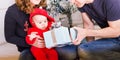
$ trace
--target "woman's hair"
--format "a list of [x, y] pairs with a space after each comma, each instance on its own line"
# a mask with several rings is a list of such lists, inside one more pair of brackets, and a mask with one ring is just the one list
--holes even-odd
[[34, 10], [32, 9], [37, 7], [37, 8], [41, 7], [39, 6], [46, 7], [46, 0], [41, 0], [41, 3], [40, 1], [39, 5], [32, 6], [31, 2], [29, 1], [31, 0], [15, 0], [16, 4], [20, 10], [21, 10], [27, 13], [28, 14]]

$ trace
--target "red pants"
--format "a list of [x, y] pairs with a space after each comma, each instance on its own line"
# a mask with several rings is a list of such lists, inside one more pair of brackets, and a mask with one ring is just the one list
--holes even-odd
[[36, 59], [37, 60], [58, 60], [58, 56], [56, 50], [54, 49], [41, 48], [32, 47], [31, 50], [33, 55]]

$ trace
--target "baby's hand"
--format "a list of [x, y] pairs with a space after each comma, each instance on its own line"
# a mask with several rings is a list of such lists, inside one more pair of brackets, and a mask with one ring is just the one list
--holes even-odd
[[31, 37], [30, 38], [30, 40], [33, 40], [35, 38], [39, 38], [38, 34], [37, 36], [38, 32], [31, 32], [31, 34], [27, 36]]

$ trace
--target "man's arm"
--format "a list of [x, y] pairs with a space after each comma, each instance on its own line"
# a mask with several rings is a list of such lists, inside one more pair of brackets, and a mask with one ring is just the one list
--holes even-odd
[[75, 27], [74, 27], [78, 32], [77, 38], [73, 41], [73, 44], [77, 45], [81, 43], [82, 40], [86, 37], [95, 37], [108, 38], [112, 38], [119, 37], [120, 35], [120, 28], [119, 23], [120, 25], [120, 18], [119, 20], [113, 21], [108, 21], [109, 27], [104, 28], [102, 29], [94, 30], [90, 29], [86, 29]]
[[87, 36], [93, 36], [105, 38], [112, 38], [120, 36], [120, 25], [119, 27], [120, 23], [120, 18], [119, 20], [113, 21], [108, 21], [109, 27], [103, 28], [104, 29], [94, 30], [86, 29], [86, 32]]
[[[83, 28], [88, 29], [94, 30], [92, 29], [94, 29], [94, 25], [92, 21], [88, 15], [84, 12], [82, 13], [81, 14], [83, 22]], [[91, 41], [94, 40], [94, 37], [86, 37], [87, 41]]]

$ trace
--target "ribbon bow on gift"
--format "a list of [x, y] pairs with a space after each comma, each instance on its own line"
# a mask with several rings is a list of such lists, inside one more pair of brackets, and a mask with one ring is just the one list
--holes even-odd
[[55, 28], [57, 28], [61, 27], [61, 21], [60, 21], [53, 23], [51, 27], [51, 30]]

